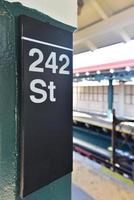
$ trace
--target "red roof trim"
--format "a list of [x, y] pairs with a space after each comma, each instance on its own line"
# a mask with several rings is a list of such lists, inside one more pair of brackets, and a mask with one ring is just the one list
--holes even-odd
[[103, 64], [91, 66], [84, 67], [73, 69], [73, 73], [80, 73], [93, 72], [106, 70], [115, 69], [123, 68], [128, 66], [130, 67], [134, 67], [134, 59], [132, 59], [130, 60], [120, 61], [116, 62]]

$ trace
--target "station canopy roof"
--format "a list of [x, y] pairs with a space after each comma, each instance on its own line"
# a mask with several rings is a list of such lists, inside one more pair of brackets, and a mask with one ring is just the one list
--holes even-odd
[[103, 64], [91, 66], [89, 67], [75, 68], [73, 71], [73, 77], [74, 82], [81, 81], [93, 81], [110, 80], [117, 80], [125, 82], [128, 81], [134, 81], [134, 59], [130, 59], [132, 60], [121, 61], [110, 63]]
[[122, 42], [126, 42], [132, 39], [134, 39], [134, 0], [82, 0], [78, 0], [79, 7], [78, 18], [78, 29], [74, 34], [74, 54], [76, 54], [88, 51], [107, 46]]

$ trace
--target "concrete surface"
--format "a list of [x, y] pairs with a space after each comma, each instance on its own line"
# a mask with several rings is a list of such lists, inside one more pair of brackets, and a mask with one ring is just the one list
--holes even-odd
[[73, 185], [72, 190], [72, 200], [95, 200], [87, 194], [78, 187], [75, 185]]

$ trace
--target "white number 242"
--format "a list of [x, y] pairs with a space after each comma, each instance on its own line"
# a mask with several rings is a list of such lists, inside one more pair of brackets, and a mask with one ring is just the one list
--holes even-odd
[[[44, 68], [37, 66], [40, 64], [41, 64], [44, 58], [44, 56], [41, 50], [40, 50], [36, 48], [32, 48], [29, 52], [29, 56], [33, 56], [32, 57], [36, 54], [38, 54], [38, 59], [36, 60], [30, 65], [29, 70], [29, 71], [38, 72], [44, 72]], [[46, 62], [45, 63], [45, 68], [47, 68], [51, 69], [54, 74], [57, 72], [58, 68], [57, 64], [56, 63], [56, 56], [57, 58], [56, 52], [51, 52], [51, 53], [48, 58]], [[67, 70], [68, 65], [69, 67], [70, 61], [69, 57], [65, 54], [61, 54], [59, 57], [59, 61], [61, 62], [65, 61], [63, 65], [61, 66], [59, 70], [59, 74], [69, 75], [70, 74], [69, 70]]]

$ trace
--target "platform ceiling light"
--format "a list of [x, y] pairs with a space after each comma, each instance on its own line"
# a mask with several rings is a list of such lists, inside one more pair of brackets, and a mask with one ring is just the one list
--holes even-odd
[[100, 73], [101, 75], [101, 71], [98, 70], [96, 73], [99, 75]]
[[88, 72], [86, 72], [85, 75], [87, 76], [91, 73]]
[[79, 73], [76, 73], [75, 76], [78, 77], [79, 77]]
[[131, 69], [128, 65], [125, 69], [127, 72], [131, 71]]
[[114, 69], [110, 69], [110, 73], [114, 73]]

